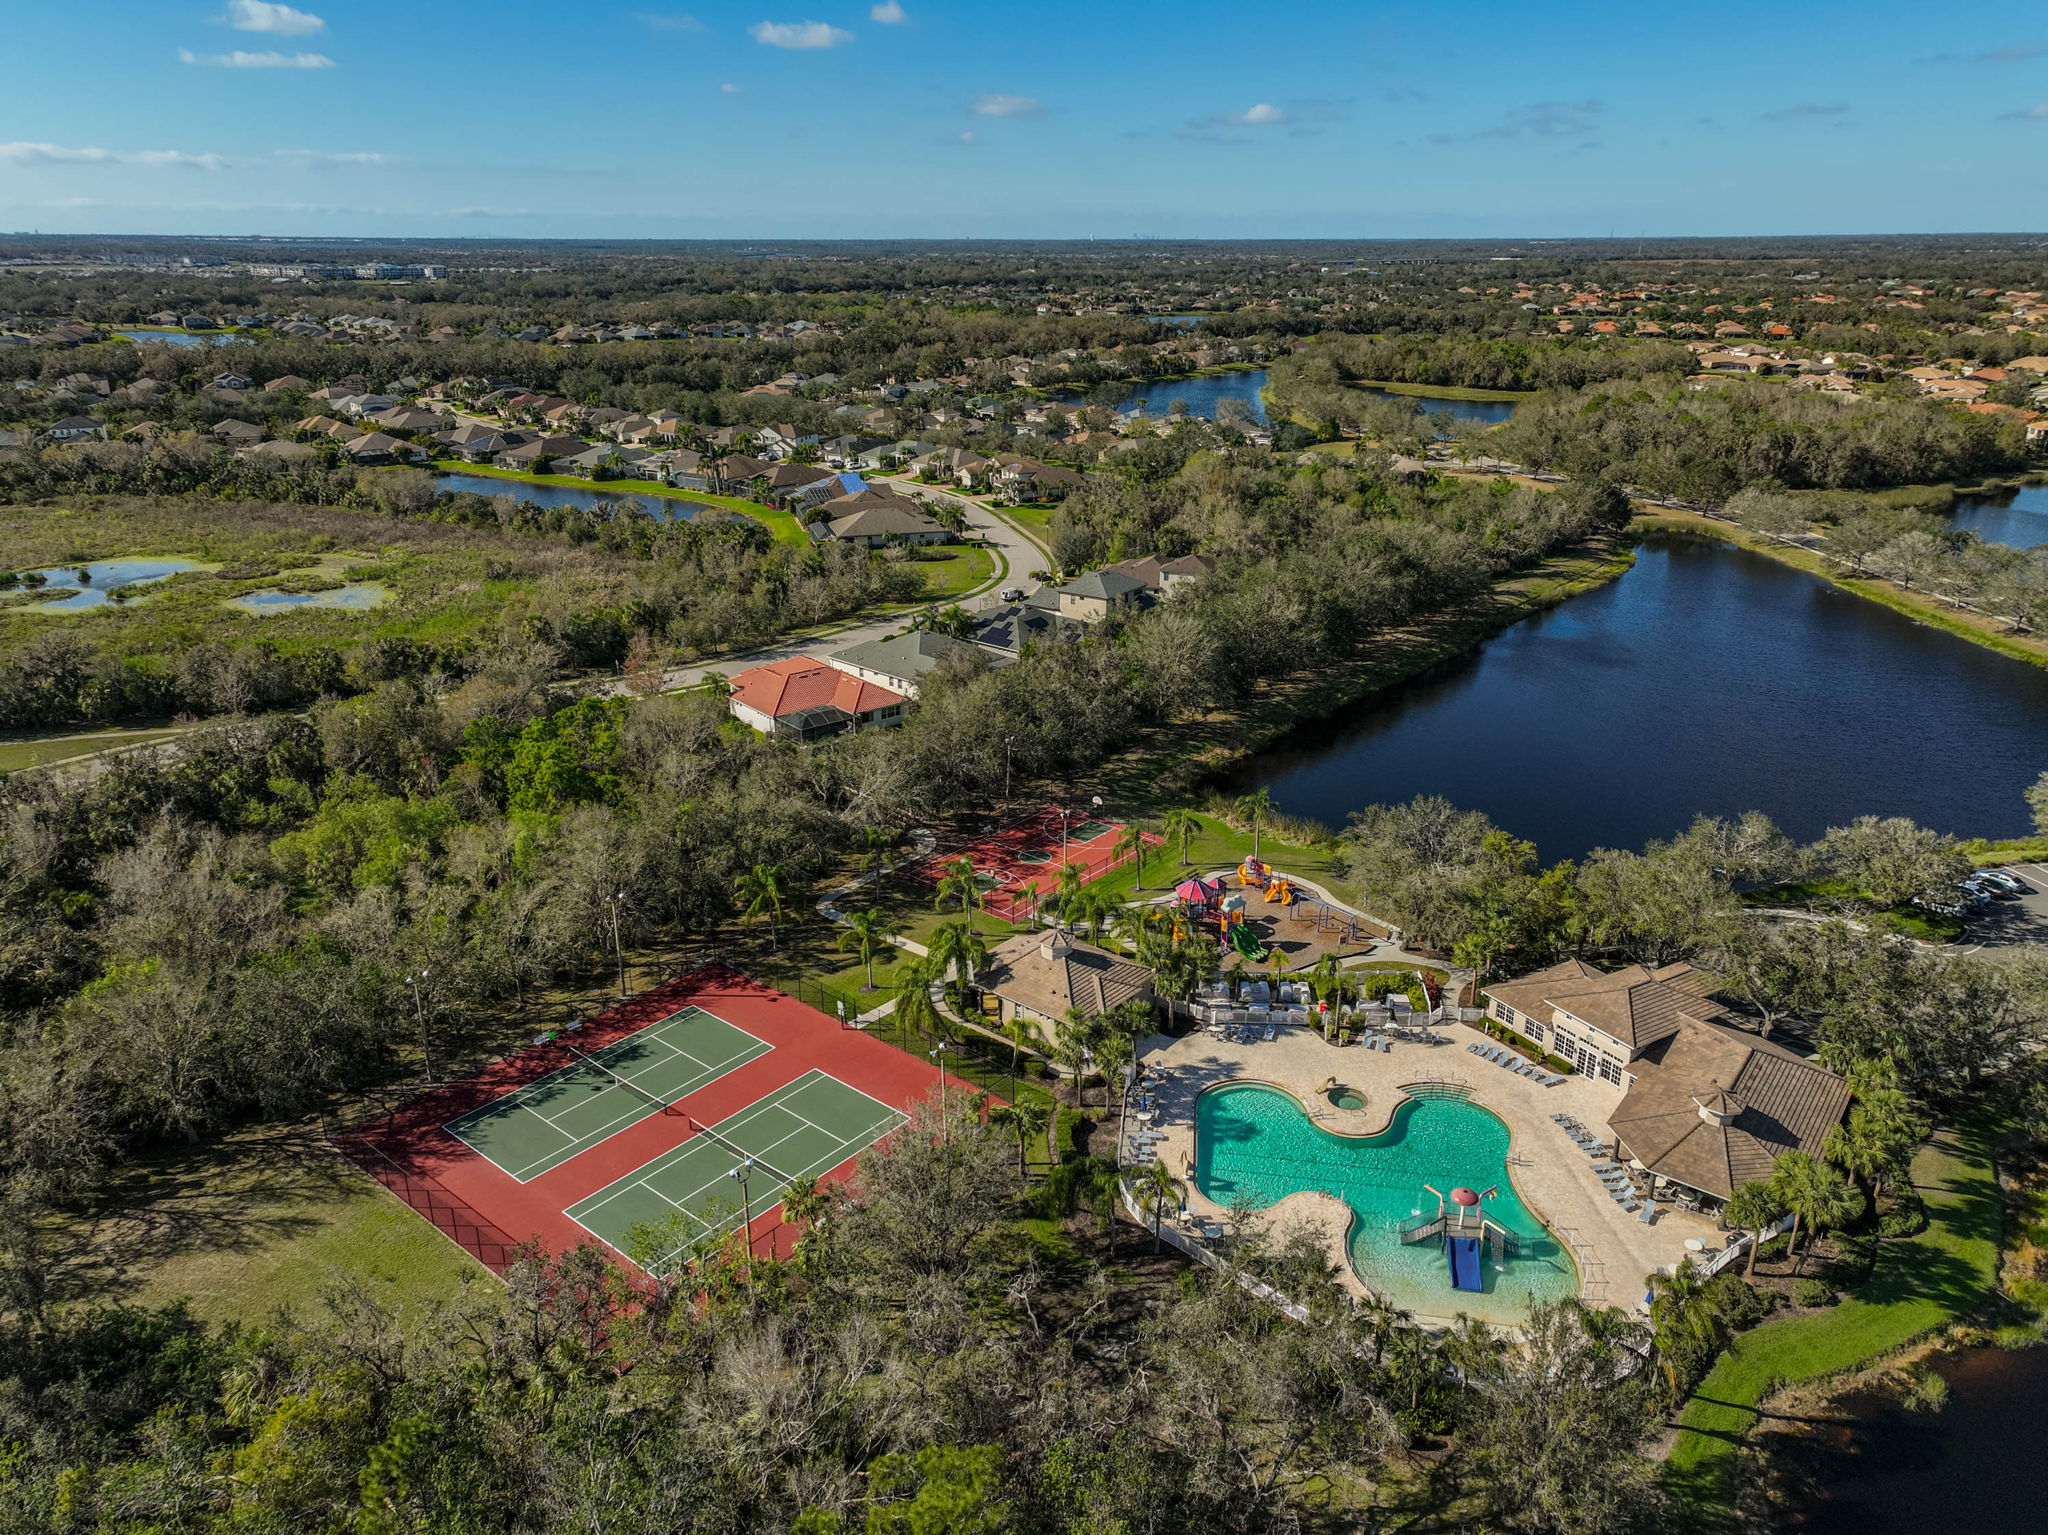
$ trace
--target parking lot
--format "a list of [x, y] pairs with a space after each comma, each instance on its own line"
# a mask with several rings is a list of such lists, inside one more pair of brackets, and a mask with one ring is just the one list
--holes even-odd
[[2048, 943], [2048, 864], [2024, 863], [2007, 866], [2007, 870], [2033, 889], [2031, 893], [2015, 899], [1999, 900], [1970, 914], [1960, 947], [1994, 950], [2026, 944]]

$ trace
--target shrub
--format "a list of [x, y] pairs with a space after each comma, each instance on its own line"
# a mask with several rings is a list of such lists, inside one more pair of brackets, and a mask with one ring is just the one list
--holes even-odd
[[1744, 1280], [1739, 1272], [1731, 1269], [1715, 1276], [1709, 1283], [1715, 1307], [1731, 1328], [1738, 1331], [1748, 1328], [1768, 1315], [1780, 1303], [1777, 1292], [1753, 1285]]
[[1061, 1107], [1057, 1112], [1055, 1130], [1055, 1157], [1058, 1162], [1063, 1164], [1075, 1162], [1078, 1154], [1075, 1142], [1076, 1131], [1084, 1116], [1079, 1111], [1069, 1107]]
[[1824, 1307], [1834, 1304], [1838, 1298], [1835, 1292], [1825, 1281], [1815, 1278], [1803, 1278], [1796, 1281], [1793, 1287], [1793, 1299], [1796, 1304], [1803, 1307]]
[[1915, 1195], [1909, 1198], [1903, 1198], [1879, 1219], [1878, 1234], [1885, 1239], [1896, 1239], [1912, 1237], [1925, 1230], [1927, 1225], [1927, 1213], [1923, 1202]]

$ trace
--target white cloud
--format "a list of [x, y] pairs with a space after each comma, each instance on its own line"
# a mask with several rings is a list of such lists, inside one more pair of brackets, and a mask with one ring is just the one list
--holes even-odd
[[321, 17], [295, 9], [287, 4], [270, 3], [266, 0], [228, 0], [226, 23], [236, 30], [291, 36], [309, 35], [324, 30], [325, 22]]
[[974, 103], [974, 111], [982, 115], [997, 117], [1015, 117], [1039, 115], [1044, 111], [1042, 102], [1033, 97], [999, 93], [981, 95]]
[[174, 150], [147, 150], [119, 151], [96, 147], [71, 147], [39, 142], [16, 141], [0, 144], [0, 162], [22, 165], [49, 164], [117, 164], [215, 169], [224, 168], [226, 160], [214, 153], [193, 154]]
[[976, 134], [971, 131], [964, 131], [959, 136], [959, 141], [963, 144], [973, 144], [976, 140]]
[[685, 13], [661, 13], [641, 11], [634, 13], [635, 18], [643, 24], [655, 29], [691, 33], [701, 33], [707, 30], [706, 25], [693, 15]]
[[1287, 120], [1287, 115], [1281, 108], [1260, 102], [1238, 116], [1235, 121], [1248, 125], [1257, 125], [1281, 123]]
[[387, 162], [387, 156], [380, 152], [325, 152], [302, 149], [281, 149], [273, 152], [277, 158], [304, 163], [320, 163], [340, 165], [380, 165]]
[[890, 25], [901, 24], [907, 20], [907, 15], [902, 6], [895, 0], [883, 0], [871, 8], [870, 15], [872, 20], [878, 23]]
[[734, 82], [725, 82], [720, 87], [721, 93], [732, 94], [739, 94], [744, 92], [744, 86]]
[[2048, 101], [2002, 115], [2007, 120], [2048, 121]]
[[790, 50], [812, 50], [833, 48], [852, 41], [854, 35], [843, 29], [818, 21], [807, 21], [800, 23], [775, 23], [762, 21], [749, 28], [750, 35], [760, 44]]
[[334, 61], [327, 56], [315, 53], [248, 52], [239, 50], [224, 54], [199, 54], [182, 48], [178, 53], [182, 63], [207, 67], [245, 69], [322, 69], [334, 67]]

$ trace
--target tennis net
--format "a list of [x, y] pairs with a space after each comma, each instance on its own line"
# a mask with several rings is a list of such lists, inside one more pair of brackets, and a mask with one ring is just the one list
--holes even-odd
[[758, 1153], [746, 1150], [715, 1130], [685, 1113], [686, 1124], [695, 1133], [700, 1134], [739, 1157], [744, 1162], [749, 1162], [764, 1169], [786, 1187], [797, 1180], [776, 1168]]
[[583, 1063], [599, 1071], [618, 1085], [641, 1097], [665, 1114], [673, 1112], [671, 1105], [664, 1099], [640, 1086], [629, 1078], [613, 1070], [595, 1056], [582, 1050], [571, 1041], [562, 1040], [567, 1049]]

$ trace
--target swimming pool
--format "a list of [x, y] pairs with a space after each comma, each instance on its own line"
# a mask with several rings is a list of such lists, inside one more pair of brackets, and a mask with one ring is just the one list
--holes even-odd
[[[1223, 1206], [1246, 1197], [1261, 1208], [1299, 1191], [1329, 1192], [1354, 1212], [1347, 1245], [1353, 1269], [1372, 1291], [1404, 1309], [1444, 1317], [1460, 1311], [1494, 1322], [1519, 1322], [1535, 1302], [1575, 1295], [1579, 1279], [1569, 1254], [1520, 1200], [1508, 1173], [1509, 1128], [1489, 1110], [1451, 1093], [1409, 1097], [1397, 1107], [1387, 1128], [1371, 1137], [1337, 1135], [1313, 1123], [1293, 1095], [1269, 1086], [1241, 1082], [1204, 1091], [1197, 1104], [1195, 1183], [1202, 1195]], [[1444, 1191], [1460, 1186], [1500, 1192], [1483, 1203], [1483, 1215], [1514, 1235], [1519, 1248], [1499, 1265], [1486, 1261], [1481, 1292], [1453, 1291], [1440, 1242], [1401, 1243], [1399, 1228], [1437, 1207], [1425, 1184]]]

